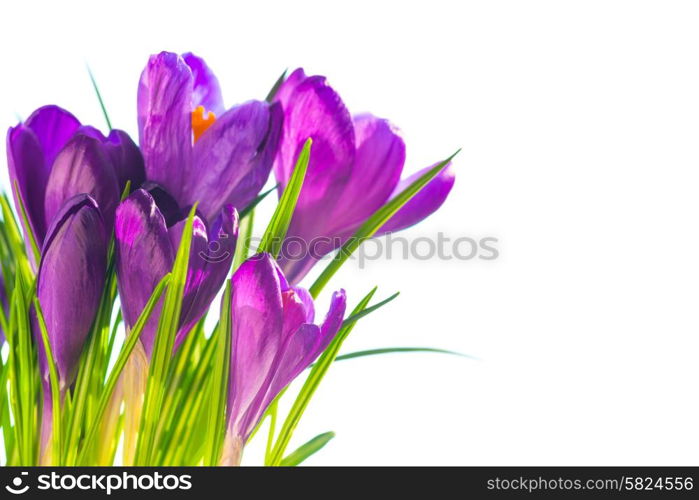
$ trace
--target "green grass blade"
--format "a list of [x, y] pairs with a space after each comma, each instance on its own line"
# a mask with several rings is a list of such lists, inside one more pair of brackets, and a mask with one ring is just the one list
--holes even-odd
[[301, 446], [282, 460], [280, 466], [296, 466], [300, 464], [312, 455], [320, 450], [331, 440], [335, 437], [335, 432], [326, 432], [315, 437]]
[[239, 213], [239, 219], [243, 218], [254, 210], [257, 205], [278, 188], [278, 185], [275, 186], [264, 192], [260, 194], [248, 205]]
[[364, 222], [351, 238], [345, 243], [309, 289], [312, 296], [316, 298], [327, 283], [356, 249], [367, 239], [372, 237], [393, 215], [424, 187], [458, 154], [459, 150], [446, 159], [433, 167], [380, 208]]
[[298, 158], [292, 175], [280, 199], [276, 209], [264, 234], [258, 250], [258, 252], [267, 252], [271, 254], [276, 258], [281, 248], [294, 212], [298, 198], [303, 185], [310, 157], [310, 153], [312, 141], [309, 137], [306, 141]]
[[[272, 454], [271, 465], [279, 465], [283, 457], [292, 435], [311, 399], [335, 358], [344, 341], [357, 323], [353, 322], [342, 327], [325, 350], [313, 367], [291, 408], [280, 430], [279, 435]], [[350, 316], [358, 314], [365, 309], [376, 291], [376, 286], [359, 303]]]
[[271, 103], [274, 99], [279, 89], [285, 80], [287, 75], [288, 69], [285, 69], [281, 75], [278, 78], [268, 93], [265, 99], [267, 102]]
[[251, 242], [254, 223], [254, 219], [255, 211], [253, 210], [240, 219], [239, 232], [238, 240], [236, 245], [232, 268], [232, 272], [235, 272], [238, 268], [248, 257]]
[[136, 448], [136, 465], [150, 465], [151, 459], [155, 452], [156, 434], [167, 383], [167, 376], [171, 362], [175, 338], [179, 323], [189, 262], [193, 223], [196, 207], [196, 203], [191, 209], [185, 225], [173, 267], [171, 280], [166, 292], [162, 307], [151, 358], [137, 447]]
[[211, 390], [210, 394], [211, 402], [208, 435], [205, 442], [210, 444], [207, 465], [213, 466], [218, 465], [225, 432], [225, 421], [231, 351], [231, 281], [227, 280], [221, 307], [220, 322], [216, 333], [217, 339], [214, 368], [211, 379]]
[[102, 96], [93, 74], [89, 66], [87, 66], [87, 70], [94, 90], [98, 99], [101, 109], [107, 125], [110, 131], [113, 129], [112, 125], [105, 106]]
[[29, 221], [25, 203], [22, 197], [17, 180], [14, 183], [14, 187], [19, 205], [21, 219], [25, 228], [25, 234], [29, 242], [32, 253], [38, 268], [41, 256], [38, 246]]
[[49, 370], [49, 377], [52, 405], [52, 465], [62, 466], [62, 438], [60, 385], [57, 368], [50, 344], [48, 333], [43, 314], [38, 298], [34, 298], [34, 306], [38, 321]]
[[397, 292], [388, 298], [370, 307], [364, 309], [358, 313], [351, 316], [343, 321], [343, 326], [345, 326], [355, 322], [380, 308], [389, 303], [399, 296], [401, 292]]
[[436, 348], [422, 347], [391, 347], [387, 348], [380, 348], [353, 352], [337, 356], [334, 361], [346, 360], [369, 356], [394, 353], [434, 353], [452, 355], [476, 360], [478, 358], [465, 354], [454, 351]]
[[84, 463], [84, 459], [89, 448], [93, 442], [105, 411], [121, 374], [128, 360], [140, 337], [141, 333], [160, 298], [172, 275], [167, 273], [161, 280], [156, 287], [126, 340], [112, 370], [106, 383], [105, 388], [101, 395], [97, 411], [94, 419], [86, 435], [78, 460], [79, 464], [89, 465]]

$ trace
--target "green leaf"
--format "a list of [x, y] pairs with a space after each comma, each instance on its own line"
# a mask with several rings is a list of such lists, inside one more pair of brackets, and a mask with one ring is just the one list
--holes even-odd
[[221, 307], [220, 321], [216, 334], [216, 343], [215, 362], [211, 380], [211, 390], [210, 394], [211, 404], [208, 434], [206, 442], [210, 444], [208, 462], [210, 466], [218, 465], [225, 432], [225, 420], [231, 352], [231, 281], [227, 280]]
[[345, 243], [309, 289], [312, 296], [316, 298], [327, 283], [356, 249], [366, 240], [370, 238], [403, 206], [435, 177], [456, 155], [461, 150], [457, 150], [454, 154], [430, 169], [384, 205], [365, 221], [349, 240]]
[[293, 173], [280, 199], [276, 209], [264, 234], [258, 250], [258, 252], [267, 252], [271, 254], [276, 258], [280, 250], [285, 237], [295, 209], [299, 194], [302, 188], [309, 162], [312, 139], [307, 139], [301, 152], [297, 160]]
[[238, 268], [248, 257], [252, 236], [255, 211], [251, 210], [248, 214], [240, 218], [238, 241], [237, 242], [232, 267], [232, 272], [235, 272]]
[[42, 310], [38, 298], [34, 298], [34, 305], [40, 330], [49, 371], [49, 377], [52, 406], [52, 465], [62, 466], [62, 438], [60, 384], [58, 373], [54, 357], [52, 351], [46, 326]]
[[84, 459], [90, 446], [92, 445], [103, 416], [108, 405], [120, 376], [130, 356], [138, 341], [143, 330], [162, 294], [171, 279], [171, 274], [166, 274], [157, 285], [125, 342], [110, 374], [104, 389], [101, 395], [95, 417], [86, 435], [83, 447], [78, 458], [78, 464], [91, 465], [89, 464], [84, 464]]
[[380, 348], [353, 352], [337, 356], [335, 361], [347, 360], [367, 356], [394, 353], [432, 353], [445, 354], [474, 359], [479, 359], [469, 355], [453, 351], [436, 348], [422, 347], [391, 347], [387, 348]]
[[160, 417], [167, 381], [167, 376], [171, 362], [175, 338], [179, 323], [187, 275], [192, 235], [193, 221], [197, 205], [196, 203], [191, 209], [185, 225], [173, 267], [171, 280], [166, 292], [155, 337], [155, 342], [151, 356], [150, 365], [135, 459], [136, 465], [149, 465], [151, 461], [151, 456], [155, 453], [156, 431]]
[[400, 292], [396, 292], [396, 293], [376, 304], [363, 310], [360, 312], [351, 316], [343, 321], [343, 326], [348, 325], [355, 322], [365, 316], [373, 312], [387, 304], [392, 301], [400, 295]]
[[[280, 430], [278, 438], [273, 450], [270, 465], [279, 465], [283, 457], [292, 435], [311, 399], [338, 353], [344, 341], [357, 323], [352, 322], [346, 325], [342, 326], [329, 345], [312, 368], [309, 375], [292, 406]], [[365, 309], [376, 291], [376, 286], [359, 303], [350, 316], [351, 317], [358, 314]]]
[[324, 447], [327, 443], [335, 437], [335, 432], [326, 432], [315, 437], [301, 446], [282, 460], [280, 466], [297, 466]]
[[29, 222], [26, 206], [22, 197], [17, 180], [14, 183], [14, 187], [19, 205], [21, 218], [25, 229], [25, 234], [29, 240], [31, 250], [38, 268], [41, 256], [37, 243]]
[[283, 83], [287, 75], [288, 69], [285, 69], [281, 75], [278, 78], [270, 90], [265, 98], [266, 102], [271, 103], [274, 99], [279, 89]]
[[88, 65], [87, 69], [92, 85], [97, 97], [104, 117], [110, 132], [113, 128], [110, 120], [100, 91], [93, 74], [91, 70]]
[[270, 194], [279, 188], [277, 184], [275, 186], [264, 192], [260, 194], [249, 204], [239, 213], [239, 218], [242, 219], [254, 210], [256, 206]]

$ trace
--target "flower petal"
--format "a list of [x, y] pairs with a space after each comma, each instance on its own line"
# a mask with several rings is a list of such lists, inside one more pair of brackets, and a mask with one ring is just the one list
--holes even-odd
[[229, 429], [234, 435], [246, 440], [259, 419], [264, 409], [262, 405], [270, 383], [275, 361], [282, 346], [281, 330], [283, 321], [283, 308], [279, 281], [273, 260], [268, 254], [258, 254], [244, 262], [232, 276], [232, 352], [229, 391]]
[[350, 231], [352, 233], [369, 217], [387, 201], [398, 183], [405, 160], [405, 144], [398, 129], [387, 120], [367, 114], [355, 117], [354, 123], [357, 145], [354, 167], [352, 175], [334, 208], [335, 229], [331, 233], [337, 235]]
[[125, 188], [127, 181], [131, 181], [131, 191], [137, 189], [145, 180], [145, 170], [143, 157], [138, 147], [126, 132], [117, 129], [113, 129], [105, 140], [106, 151], [112, 162], [117, 179], [119, 183], [119, 192], [121, 193]]
[[[421, 221], [436, 211], [445, 201], [454, 184], [455, 176], [452, 165], [449, 164], [438, 174], [409, 201], [400, 209], [377, 231], [376, 236], [405, 229]], [[419, 177], [432, 167], [427, 167], [401, 181], [393, 193], [392, 198], [402, 191]]]
[[250, 101], [226, 111], [201, 137], [194, 146], [194, 162], [192, 171], [188, 173], [183, 199], [190, 204], [200, 201], [199, 207], [206, 219], [213, 219], [220, 211], [224, 204], [231, 204], [241, 209], [251, 202], [263, 186], [268, 177], [277, 143], [281, 120], [279, 113], [271, 110], [269, 104], [259, 101]]
[[[313, 141], [307, 173], [286, 238], [281, 251], [280, 264], [291, 283], [297, 283], [315, 263], [316, 258], [307, 251], [310, 244], [314, 243], [314, 249], [326, 253], [335, 247], [330, 243], [317, 241], [318, 237], [324, 238], [333, 236], [332, 231], [336, 223], [334, 219], [334, 206], [345, 187], [351, 179], [355, 157], [355, 134], [352, 119], [340, 97], [327, 83], [324, 77], [316, 76], [304, 78], [303, 70], [296, 70], [281, 86], [276, 99], [284, 108], [284, 131], [274, 166], [275, 175], [280, 185], [280, 194], [291, 176], [298, 156], [307, 138], [311, 137]], [[300, 242], [304, 248], [301, 255], [292, 248]]]
[[45, 156], [46, 164], [50, 167], [57, 155], [80, 126], [80, 122], [69, 112], [55, 105], [50, 105], [39, 108], [32, 113], [25, 123], [25, 125], [34, 131], [40, 143]]
[[89, 194], [96, 200], [103, 215], [106, 230], [110, 233], [114, 222], [114, 213], [120, 197], [117, 180], [111, 162], [106, 155], [103, 147], [98, 139], [80, 133], [73, 136], [57, 156], [47, 182], [44, 205], [46, 225], [51, 224], [52, 219], [66, 201], [77, 194], [84, 193]]
[[[20, 214], [19, 192], [27, 212], [28, 220], [32, 232], [39, 246], [43, 245], [46, 229], [44, 206], [44, 196], [51, 165], [46, 164], [41, 145], [35, 133], [29, 128], [22, 124], [8, 130], [6, 145], [10, 180], [16, 208]], [[32, 256], [32, 252], [28, 250], [28, 255]]]
[[312, 138], [313, 142], [307, 174], [299, 201], [298, 207], [314, 206], [317, 201], [325, 199], [342, 188], [352, 172], [355, 150], [355, 141], [354, 128], [351, 117], [340, 97], [327, 83], [325, 78], [320, 76], [312, 76], [298, 83], [296, 73], [282, 85], [275, 101], [281, 102], [284, 112], [284, 122], [282, 139], [274, 166], [275, 175], [282, 191], [292, 174], [297, 158], [307, 139]]
[[[305, 369], [325, 350], [341, 327], [346, 307], [346, 296], [344, 290], [340, 290], [332, 295], [330, 309], [321, 327], [311, 324], [302, 324], [285, 336], [285, 344], [279, 361], [275, 369], [275, 373], [265, 400], [264, 407], [266, 408], [279, 393]], [[285, 303], [285, 316], [287, 312]]]
[[[37, 280], [37, 293], [46, 323], [52, 352], [56, 361], [62, 388], [69, 386], [74, 379], [76, 367], [86, 338], [99, 305], [106, 274], [107, 237], [98, 205], [89, 195], [80, 194], [68, 200], [57, 214], [47, 234]], [[48, 369], [40, 331], [36, 330], [43, 378], [48, 378]]]
[[[180, 324], [175, 341], [175, 349], [177, 349], [191, 329], [204, 315], [224, 283], [230, 269], [235, 250], [238, 233], [238, 214], [231, 205], [227, 205], [212, 226], [208, 233], [204, 222], [196, 215], [193, 222], [193, 235], [190, 251], [190, 257], [180, 320]], [[177, 252], [186, 220], [182, 220], [169, 230], [173, 251]]]
[[181, 57], [174, 53], [162, 52], [151, 57], [141, 76], [138, 91], [138, 109], [139, 141], [145, 164], [147, 178], [163, 186], [179, 201], [185, 178], [185, 172], [191, 167], [192, 137], [191, 123], [193, 76], [189, 67]]
[[214, 74], [202, 58], [190, 53], [182, 54], [182, 58], [192, 71], [193, 78], [192, 109], [202, 106], [208, 111], [212, 111], [217, 117], [224, 112], [224, 106], [219, 82]]
[[[116, 268], [119, 293], [123, 313], [127, 326], [133, 327], [155, 288], [164, 275], [171, 271], [174, 260], [174, 254], [163, 216], [158, 209], [152, 196], [144, 190], [138, 189], [120, 204], [116, 212], [115, 229]], [[160, 302], [153, 312], [141, 335], [141, 340], [148, 355], [151, 354], [161, 306]]]

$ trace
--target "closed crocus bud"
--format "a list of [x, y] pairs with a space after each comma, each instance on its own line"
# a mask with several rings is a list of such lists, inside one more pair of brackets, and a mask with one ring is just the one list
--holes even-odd
[[140, 146], [143, 153], [148, 180], [158, 183], [172, 195], [181, 207], [190, 206], [197, 202], [204, 219], [213, 220], [227, 203], [241, 210], [251, 203], [267, 181], [277, 149], [282, 122], [281, 105], [259, 101], [251, 101], [226, 109], [222, 99], [219, 84], [215, 76], [202, 59], [192, 54], [179, 55], [167, 52], [151, 56], [141, 76], [138, 92], [138, 115]]
[[[37, 281], [37, 294], [46, 324], [50, 346], [57, 366], [61, 390], [65, 390], [73, 382], [78, 361], [84, 344], [97, 311], [105, 282], [106, 266], [107, 238], [101, 213], [94, 199], [82, 193], [71, 198], [61, 207], [48, 231], [42, 252]], [[40, 332], [35, 327], [42, 377], [47, 383], [49, 372]]]
[[231, 313], [232, 321], [232, 345], [228, 408], [228, 425], [223, 461], [223, 465], [234, 465], [239, 462], [242, 448], [268, 406], [278, 394], [325, 350], [341, 326], [346, 306], [345, 291], [341, 290], [333, 294], [329, 310], [323, 322], [318, 325], [314, 324], [314, 303], [309, 293], [304, 289], [291, 286], [270, 254], [257, 254], [242, 264], [232, 277]]
[[[291, 176], [296, 160], [306, 140], [312, 137], [313, 143], [307, 173], [282, 250], [279, 262], [287, 277], [293, 283], [300, 281], [320, 258], [340, 246], [378, 209], [429, 169], [424, 169], [402, 181], [401, 176], [405, 161], [405, 145], [398, 129], [388, 121], [368, 114], [351, 116], [340, 97], [322, 76], [306, 76], [302, 69], [296, 69], [276, 92], [275, 101], [282, 105], [284, 117], [282, 138], [274, 165], [274, 173], [279, 185], [280, 196]], [[416, 224], [437, 210], [445, 200], [454, 183], [454, 175], [450, 165], [446, 165], [440, 173], [405, 205], [377, 232], [376, 236], [400, 230]], [[292, 247], [300, 241], [312, 242], [314, 251], [299, 258], [289, 258], [295, 253]]]
[[[124, 317], [127, 325], [133, 327], [156, 286], [165, 274], [171, 271], [186, 221], [176, 217], [177, 211], [172, 201], [164, 190], [151, 186], [153, 191], [166, 208], [169, 215], [166, 219], [151, 193], [142, 189], [137, 190], [121, 203], [116, 213], [116, 265], [118, 288]], [[238, 214], [232, 206], [226, 205], [210, 224], [200, 215], [194, 217], [189, 264], [178, 330], [175, 341], [175, 349], [179, 346], [189, 331], [204, 314], [222, 286], [231, 266], [238, 234]], [[160, 303], [153, 312], [142, 333], [140, 339], [148, 356], [150, 356], [154, 343], [160, 312]]]
[[57, 106], [45, 106], [38, 109], [23, 123], [9, 129], [7, 137], [7, 150], [10, 179], [18, 212], [20, 194], [24, 203], [30, 228], [40, 248], [43, 244], [47, 230], [57, 212], [69, 198], [82, 193], [91, 195], [99, 205], [104, 217], [107, 233], [111, 232], [115, 208], [127, 180], [131, 180], [134, 187], [145, 179], [143, 160], [137, 147], [124, 131], [114, 130], [106, 137], [92, 127], [84, 126], [69, 112]]

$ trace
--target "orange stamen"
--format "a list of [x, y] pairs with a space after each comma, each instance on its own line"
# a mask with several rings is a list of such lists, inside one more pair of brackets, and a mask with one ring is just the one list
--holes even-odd
[[199, 106], [192, 112], [191, 117], [192, 128], [194, 139], [195, 143], [205, 131], [215, 122], [216, 118], [213, 112], [207, 112], [203, 106]]

